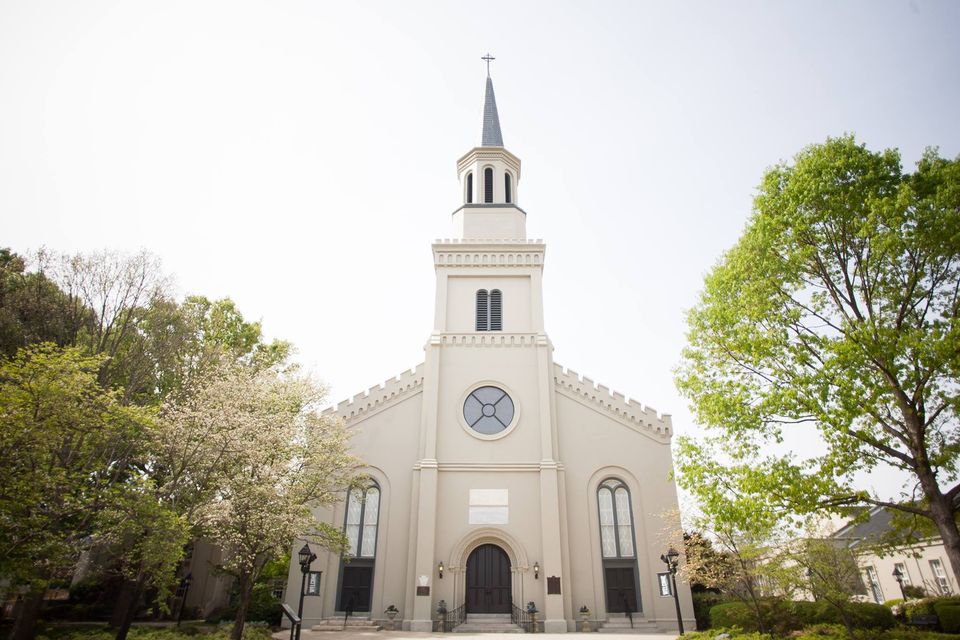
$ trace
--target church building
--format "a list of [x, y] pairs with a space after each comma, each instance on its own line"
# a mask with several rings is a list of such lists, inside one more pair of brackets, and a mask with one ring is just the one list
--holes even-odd
[[[592, 626], [651, 631], [677, 629], [677, 611], [670, 579], [661, 557], [668, 549], [661, 532], [676, 523], [677, 491], [672, 479], [671, 419], [555, 362], [543, 311], [544, 242], [527, 238], [527, 213], [520, 206], [521, 160], [504, 146], [491, 77], [487, 73], [480, 144], [456, 160], [462, 199], [452, 216], [453, 237], [432, 244], [436, 281], [434, 324], [420, 365], [327, 410], [343, 419], [353, 433], [352, 450], [364, 462], [368, 485], [351, 491], [335, 509], [317, 509], [315, 516], [345, 531], [351, 549], [344, 555], [318, 550], [305, 583], [303, 613], [305, 629], [345, 615], [375, 623], [387, 620], [390, 605], [397, 608], [396, 629], [434, 631], [441, 600], [452, 623], [506, 628], [534, 602], [543, 632], [579, 630], [580, 607], [589, 608]], [[286, 591], [286, 602], [296, 611], [301, 592], [300, 541], [295, 541]], [[687, 630], [696, 628], [689, 586], [678, 581], [680, 610]]]

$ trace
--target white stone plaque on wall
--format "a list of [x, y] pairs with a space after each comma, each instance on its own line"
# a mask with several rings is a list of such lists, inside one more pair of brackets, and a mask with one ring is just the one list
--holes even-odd
[[508, 489], [471, 489], [469, 493], [469, 524], [508, 524]]

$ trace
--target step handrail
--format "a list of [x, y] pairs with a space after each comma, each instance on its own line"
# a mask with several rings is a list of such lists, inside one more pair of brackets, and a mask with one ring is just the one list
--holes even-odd
[[282, 610], [284, 614], [291, 622], [290, 640], [300, 637], [298, 632], [302, 623], [301, 619], [288, 604], [282, 602]]

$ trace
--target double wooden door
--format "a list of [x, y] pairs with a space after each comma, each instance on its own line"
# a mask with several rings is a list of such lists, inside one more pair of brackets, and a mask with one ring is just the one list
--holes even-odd
[[638, 611], [637, 592], [635, 578], [635, 571], [633, 566], [613, 567], [604, 567], [607, 611], [611, 613], [634, 613]]
[[338, 611], [363, 612], [369, 612], [373, 569], [373, 565], [356, 565], [352, 563], [343, 567], [341, 582], [341, 588], [339, 596]]
[[466, 613], [510, 613], [512, 603], [510, 561], [504, 550], [494, 544], [486, 544], [478, 547], [468, 557], [466, 569]]

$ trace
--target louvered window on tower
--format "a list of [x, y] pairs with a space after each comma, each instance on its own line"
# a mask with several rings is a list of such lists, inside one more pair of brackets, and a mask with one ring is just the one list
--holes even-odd
[[472, 172], [467, 174], [466, 181], [466, 203], [473, 203], [473, 176]]
[[484, 203], [493, 203], [493, 169], [488, 167], [484, 171]]
[[490, 304], [490, 316], [489, 327], [491, 331], [502, 331], [502, 296], [501, 291], [495, 289], [490, 292], [489, 300]]
[[487, 290], [482, 289], [477, 291], [476, 296], [476, 331], [487, 331], [489, 326], [488, 318], [489, 314], [488, 298], [488, 294]]
[[509, 173], [504, 173], [505, 198], [505, 203], [512, 203], [512, 199], [511, 178]]

